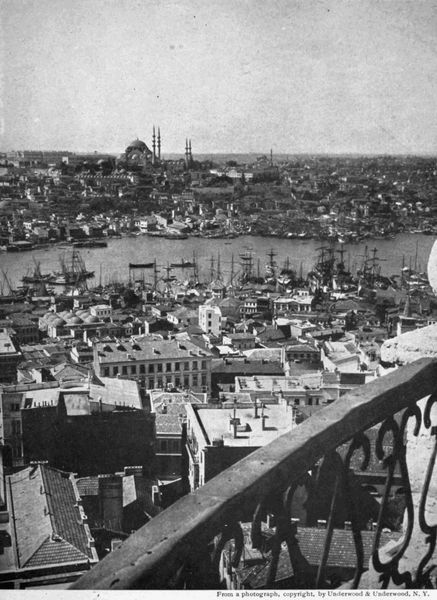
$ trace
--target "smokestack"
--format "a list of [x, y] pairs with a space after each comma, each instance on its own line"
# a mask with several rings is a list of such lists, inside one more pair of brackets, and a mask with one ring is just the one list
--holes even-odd
[[268, 418], [264, 411], [265, 409], [265, 405], [266, 404], [262, 403], [261, 417], [262, 423], [262, 430], [265, 430], [266, 428], [266, 419]]

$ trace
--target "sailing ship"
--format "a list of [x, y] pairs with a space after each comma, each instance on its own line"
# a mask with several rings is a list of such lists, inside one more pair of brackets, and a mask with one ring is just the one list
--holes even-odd
[[94, 277], [94, 271], [87, 270], [83, 259], [78, 251], [73, 249], [68, 261], [64, 255], [60, 257], [61, 271], [55, 273], [55, 278], [51, 283], [58, 285], [76, 285], [84, 282], [86, 279]]

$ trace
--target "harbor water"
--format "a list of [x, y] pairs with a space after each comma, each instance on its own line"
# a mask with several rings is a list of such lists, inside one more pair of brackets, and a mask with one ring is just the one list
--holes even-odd
[[[267, 255], [272, 250], [276, 253], [275, 260], [280, 270], [288, 260], [289, 267], [304, 274], [311, 270], [320, 255], [320, 248], [329, 246], [326, 242], [316, 240], [284, 239], [250, 236], [243, 236], [232, 239], [220, 239], [192, 238], [177, 240], [140, 235], [109, 239], [107, 248], [81, 248], [80, 253], [88, 269], [95, 272], [94, 278], [88, 281], [89, 288], [100, 283], [104, 285], [113, 282], [124, 282], [129, 280], [129, 263], [148, 263], [156, 260], [159, 279], [167, 276], [165, 268], [172, 263], [179, 263], [183, 260], [192, 261], [194, 255], [198, 266], [199, 280], [210, 280], [211, 273], [216, 274], [218, 257], [223, 281], [228, 284], [232, 270], [236, 277], [240, 269], [240, 254], [251, 253], [253, 257], [253, 274], [263, 276], [269, 259]], [[399, 275], [403, 265], [422, 271], [426, 269], [428, 259], [435, 237], [418, 234], [401, 234], [392, 239], [370, 239], [357, 244], [345, 244], [343, 261], [353, 274], [362, 265], [366, 254], [370, 258], [375, 255], [378, 259], [382, 275]], [[32, 272], [36, 261], [40, 263], [42, 274], [60, 270], [60, 260], [63, 256], [67, 261], [72, 249], [67, 245], [56, 245], [51, 247], [16, 253], [1, 252], [0, 257], [0, 269], [7, 277], [13, 287], [20, 286], [22, 277]], [[171, 274], [182, 280], [193, 272], [189, 269], [172, 269]], [[142, 272], [135, 269], [135, 278], [144, 277], [145, 281], [153, 281], [153, 271], [149, 270]]]

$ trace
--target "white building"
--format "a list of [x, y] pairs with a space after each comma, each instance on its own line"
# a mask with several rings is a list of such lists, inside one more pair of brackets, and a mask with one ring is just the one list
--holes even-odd
[[220, 308], [217, 306], [204, 304], [204, 305], [199, 306], [199, 326], [206, 334], [210, 334], [218, 338], [221, 334], [222, 314]]
[[110, 319], [112, 316], [112, 308], [110, 305], [104, 304], [98, 304], [100, 305], [95, 305], [90, 307], [90, 313], [101, 321], [105, 319]]

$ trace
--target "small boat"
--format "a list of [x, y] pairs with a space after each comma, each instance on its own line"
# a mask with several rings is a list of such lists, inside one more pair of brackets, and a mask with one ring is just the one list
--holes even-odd
[[188, 268], [193, 268], [196, 266], [194, 262], [187, 261], [183, 259], [182, 260], [180, 263], [172, 263], [169, 265], [173, 268], [183, 268], [181, 269]]
[[129, 263], [129, 269], [149, 269], [154, 268], [155, 264], [154, 262], [150, 263]]

